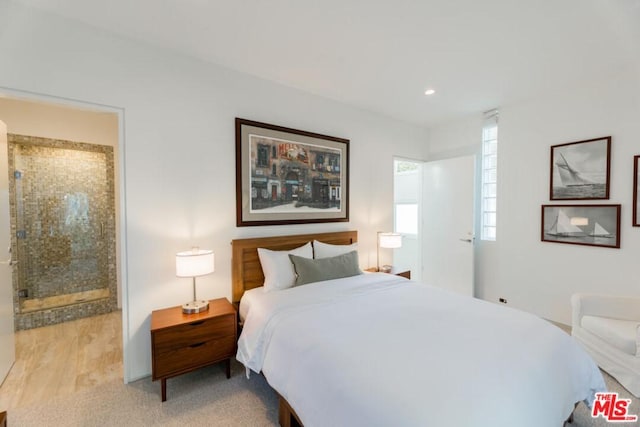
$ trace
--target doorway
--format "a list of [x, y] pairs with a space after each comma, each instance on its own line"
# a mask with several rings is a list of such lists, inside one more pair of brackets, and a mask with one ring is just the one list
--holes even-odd
[[[123, 379], [124, 359], [122, 348], [126, 311], [119, 312], [123, 301], [122, 271], [121, 262], [124, 258], [125, 246], [120, 243], [123, 236], [120, 230], [119, 214], [123, 205], [120, 199], [120, 150], [122, 146], [122, 111], [116, 108], [28, 94], [3, 88], [4, 93], [0, 98], [0, 120], [6, 123], [3, 138], [9, 133], [61, 141], [70, 141], [80, 143], [90, 142], [94, 146], [108, 146], [112, 157], [111, 168], [113, 179], [112, 198], [115, 206], [111, 225], [101, 220], [84, 231], [96, 234], [105, 233], [110, 226], [115, 242], [115, 249], [109, 256], [114, 273], [109, 279], [109, 303], [115, 310], [111, 314], [89, 317], [55, 325], [49, 320], [46, 327], [20, 331], [15, 334], [16, 354], [20, 355], [20, 334], [43, 333], [63, 337], [70, 337], [76, 332], [81, 335], [73, 342], [79, 345], [91, 341], [95, 343], [103, 339], [95, 332], [84, 326], [78, 326], [73, 322], [90, 321], [99, 329], [107, 330], [109, 335], [109, 352], [117, 359], [114, 374]], [[64, 260], [74, 251], [90, 256], [93, 252], [85, 241], [55, 246]], [[0, 398], [13, 383], [15, 390], [23, 390], [23, 385], [17, 385], [14, 370], [19, 375], [27, 373], [27, 367], [20, 364], [20, 360], [16, 358], [16, 364], [20, 368], [11, 370], [7, 379], [0, 389]], [[82, 196], [77, 196], [62, 202], [63, 206], [78, 214], [82, 213]], [[8, 152], [6, 144], [0, 154], [5, 163], [0, 172], [5, 177], [10, 176], [7, 164]], [[10, 291], [12, 321], [14, 310], [14, 297], [20, 289], [12, 285]], [[9, 246], [12, 235], [18, 235], [16, 230], [7, 233], [7, 238], [0, 242], [0, 248]], [[50, 260], [48, 269], [59, 267], [56, 260]], [[96, 355], [95, 348], [91, 350], [79, 350], [86, 354]], [[2, 198], [3, 208], [8, 211], [8, 196], [6, 201]], [[80, 220], [82, 215], [72, 215], [68, 218]], [[62, 352], [72, 353], [70, 348], [61, 348]], [[109, 316], [109, 322], [103, 321], [101, 316]], [[59, 216], [53, 215], [53, 220], [61, 220]], [[115, 353], [113, 340], [118, 342]], [[49, 351], [53, 351], [53, 347], [49, 346]], [[54, 238], [46, 244], [53, 243]], [[8, 258], [2, 255], [1, 260]]]
[[476, 193], [476, 155], [464, 156], [426, 162], [422, 161], [398, 158], [394, 158], [394, 231], [403, 235], [402, 247], [394, 250], [394, 265], [410, 270], [412, 279], [444, 288], [469, 296], [474, 295], [474, 236]]
[[422, 240], [421, 236], [422, 228], [421, 220], [422, 212], [422, 199], [423, 161], [395, 158], [394, 163], [394, 232], [402, 234], [402, 246], [394, 250], [393, 264], [401, 270], [410, 270], [412, 280], [422, 281]]
[[[117, 182], [118, 174], [119, 117], [117, 113], [97, 110], [95, 106], [69, 106], [59, 103], [5, 96], [0, 99], [0, 120], [6, 122], [9, 151], [1, 153], [14, 170], [7, 171], [12, 194], [11, 213], [12, 221], [11, 246], [18, 263], [13, 275], [14, 311], [16, 315], [16, 329], [28, 329], [107, 312], [120, 307], [121, 295], [118, 271], [118, 209], [119, 195]], [[96, 287], [92, 271], [104, 269], [106, 279], [103, 286]], [[109, 295], [93, 295], [98, 288], [108, 290]], [[107, 233], [111, 236], [111, 248], [104, 244]], [[93, 197], [94, 187], [102, 197]], [[108, 251], [102, 256], [101, 245]], [[91, 264], [92, 259], [105, 261]], [[81, 217], [86, 209], [86, 219]]]

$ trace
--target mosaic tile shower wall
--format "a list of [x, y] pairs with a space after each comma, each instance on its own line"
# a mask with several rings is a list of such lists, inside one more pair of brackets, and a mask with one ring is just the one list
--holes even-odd
[[10, 182], [10, 202], [12, 237], [12, 249], [19, 263], [13, 274], [14, 295], [14, 307], [16, 330], [29, 329], [108, 312], [117, 308], [115, 240], [114, 158], [113, 147], [13, 134], [8, 134]]

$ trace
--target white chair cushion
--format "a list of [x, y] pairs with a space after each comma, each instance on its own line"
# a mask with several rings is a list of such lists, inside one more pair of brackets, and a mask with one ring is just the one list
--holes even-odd
[[581, 326], [586, 330], [590, 332], [619, 349], [633, 356], [637, 355], [636, 335], [640, 322], [636, 321], [614, 319], [610, 318], [595, 316], [585, 316], [582, 317]]

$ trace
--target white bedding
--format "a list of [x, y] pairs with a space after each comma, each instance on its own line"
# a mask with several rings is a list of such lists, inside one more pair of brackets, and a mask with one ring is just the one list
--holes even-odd
[[595, 363], [570, 336], [544, 320], [520, 311], [463, 296], [387, 274], [367, 274], [349, 278], [316, 283], [261, 295], [252, 301], [238, 344], [237, 359], [254, 372], [262, 372], [273, 388], [289, 402], [305, 426], [439, 426], [492, 427], [510, 426], [532, 427], [561, 426], [579, 400], [591, 401], [595, 392], [605, 390], [603, 378]]
[[262, 294], [263, 296], [265, 292], [262, 286], [245, 291], [240, 302], [239, 307], [239, 316], [241, 321], [244, 322], [254, 300], [259, 299]]

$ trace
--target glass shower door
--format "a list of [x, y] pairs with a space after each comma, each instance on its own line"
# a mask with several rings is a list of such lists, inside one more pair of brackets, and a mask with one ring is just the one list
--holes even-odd
[[11, 144], [15, 201], [14, 208], [15, 244], [20, 262], [17, 275], [21, 314], [110, 297], [111, 282], [115, 280], [115, 230], [113, 180], [113, 155], [111, 147], [53, 140], [37, 141], [44, 138], [22, 137], [27, 139]]

